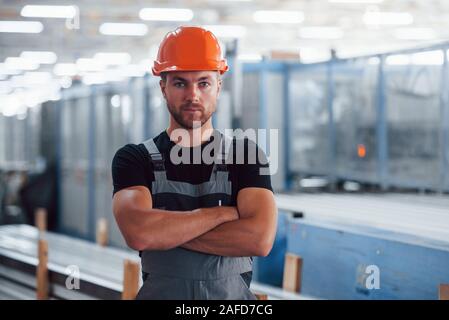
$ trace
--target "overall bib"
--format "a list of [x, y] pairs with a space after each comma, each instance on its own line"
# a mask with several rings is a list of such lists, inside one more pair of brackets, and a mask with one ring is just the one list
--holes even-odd
[[[135, 299], [173, 299], [178, 300], [203, 299], [221, 299], [256, 300], [241, 274], [252, 271], [252, 257], [228, 257], [202, 253], [178, 247], [170, 250], [141, 251], [141, 260], [144, 283]], [[143, 143], [149, 152], [154, 171], [155, 181], [152, 182], [152, 191], [153, 207], [166, 210], [179, 211], [185, 211], [208, 207], [214, 207], [219, 205], [228, 206], [231, 202], [231, 182], [228, 178], [229, 174], [228, 169], [225, 163], [219, 163], [216, 154], [212, 172], [209, 181], [197, 184], [168, 180], [166, 174], [163, 158], [152, 138], [151, 138]], [[222, 159], [226, 159], [227, 153], [227, 145], [233, 145], [231, 140], [219, 132]]]

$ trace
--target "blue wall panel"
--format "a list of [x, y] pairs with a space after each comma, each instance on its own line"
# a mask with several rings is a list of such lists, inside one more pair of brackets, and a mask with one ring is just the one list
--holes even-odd
[[276, 286], [281, 287], [283, 278], [284, 260], [287, 244], [287, 225], [288, 215], [279, 212], [278, 221], [277, 232], [273, 247], [270, 253], [267, 257], [257, 257], [255, 261], [256, 266], [254, 272], [255, 277], [257, 281]]
[[[439, 243], [426, 241], [422, 239], [383, 231], [377, 235], [369, 228], [362, 233], [358, 227], [358, 232], [349, 231], [342, 228], [333, 228], [305, 223], [304, 221], [291, 219], [288, 225], [287, 234], [287, 251], [299, 255], [303, 258], [302, 286], [302, 293], [328, 299], [438, 299], [438, 289], [439, 283], [449, 283], [449, 243]], [[370, 265], [375, 265], [379, 268], [380, 282], [380, 289], [366, 289], [366, 281], [370, 274], [365, 268]]]

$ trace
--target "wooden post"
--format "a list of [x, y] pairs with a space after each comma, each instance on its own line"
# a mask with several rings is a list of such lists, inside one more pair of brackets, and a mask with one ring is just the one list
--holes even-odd
[[97, 222], [96, 239], [96, 243], [101, 246], [106, 246], [108, 242], [108, 223], [106, 219], [107, 218], [99, 218]]
[[48, 299], [48, 291], [49, 287], [48, 278], [48, 244], [46, 240], [40, 239], [38, 241], [38, 264], [36, 272], [37, 286], [36, 296], [37, 300], [44, 300]]
[[439, 300], [449, 300], [449, 284], [440, 284], [439, 287]]
[[301, 289], [301, 284], [302, 266], [303, 262], [300, 256], [289, 253], [285, 254], [285, 261], [283, 279], [283, 289], [292, 292], [299, 293]]
[[40, 232], [45, 232], [47, 229], [47, 210], [44, 208], [37, 208], [35, 212], [35, 225]]
[[123, 285], [122, 300], [132, 300], [136, 297], [139, 287], [139, 282], [140, 266], [138, 262], [133, 261], [126, 259], [124, 262], [124, 270]]
[[273, 50], [268, 54], [270, 54], [270, 58], [274, 60], [276, 59], [281, 60], [295, 60], [299, 62], [300, 58], [300, 56], [299, 52], [292, 52], [277, 50]]

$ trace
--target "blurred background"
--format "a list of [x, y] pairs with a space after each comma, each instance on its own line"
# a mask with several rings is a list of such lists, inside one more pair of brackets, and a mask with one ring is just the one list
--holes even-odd
[[[224, 77], [224, 87], [213, 122], [217, 129], [277, 129], [279, 134], [277, 149], [278, 169], [272, 177], [279, 213], [277, 238], [270, 256], [255, 259], [253, 279], [255, 288], [273, 298], [290, 299], [436, 299], [444, 297], [449, 281], [449, 2], [442, 0], [290, 0], [88, 1], [1, 1], [0, 6], [0, 279], [0, 298], [32, 298], [36, 289], [33, 270], [37, 265], [38, 241], [44, 235], [35, 228], [37, 212], [44, 212], [49, 248], [49, 272], [56, 279], [68, 265], [80, 265], [82, 280], [107, 289], [100, 295], [86, 289], [77, 296], [60, 288], [64, 282], [49, 283], [49, 292], [56, 298], [116, 298], [111, 292], [122, 291], [122, 259], [135, 259], [135, 253], [128, 249], [114, 221], [111, 206], [112, 191], [111, 162], [116, 150], [127, 143], [139, 143], [165, 130], [168, 116], [156, 77], [150, 72], [160, 42], [166, 33], [181, 25], [200, 25], [212, 31], [219, 39], [231, 69]], [[110, 270], [109, 286], [104, 284], [105, 270]]]

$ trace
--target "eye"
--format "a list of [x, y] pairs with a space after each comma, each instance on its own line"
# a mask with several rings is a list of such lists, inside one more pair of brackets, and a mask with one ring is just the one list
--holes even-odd
[[200, 86], [203, 87], [207, 87], [211, 85], [209, 83], [204, 81], [205, 82], [200, 82]]
[[180, 88], [184, 87], [186, 85], [182, 82], [175, 82], [174, 85], [175, 87]]

